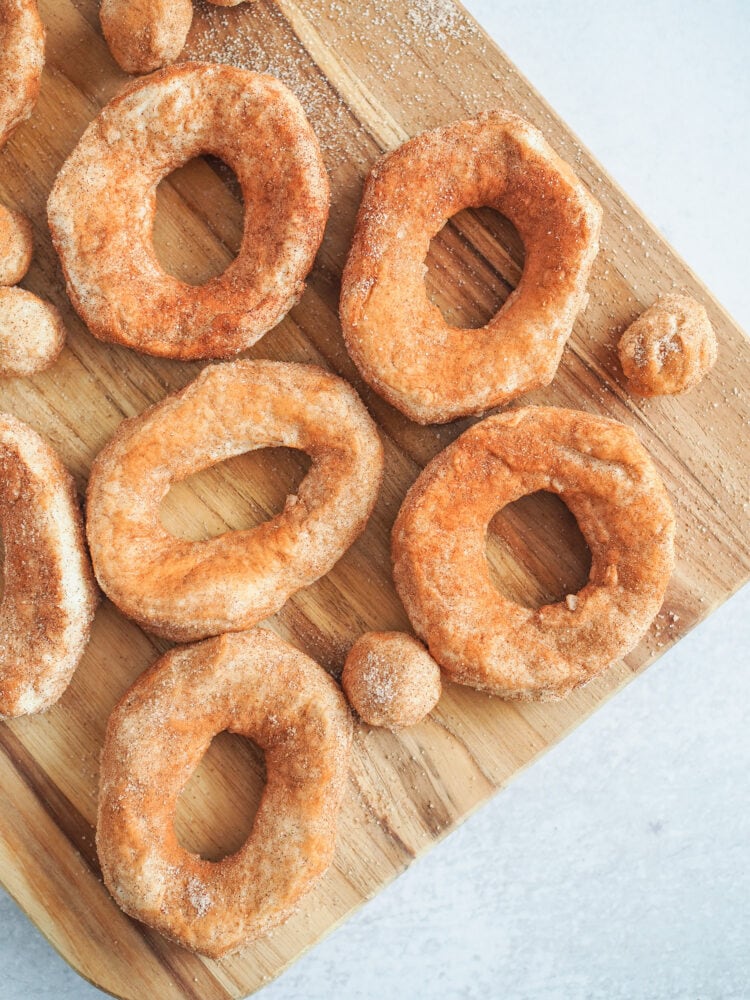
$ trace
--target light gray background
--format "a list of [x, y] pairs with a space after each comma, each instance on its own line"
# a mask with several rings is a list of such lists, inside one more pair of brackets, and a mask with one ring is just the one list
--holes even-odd
[[[638, 998], [713, 1000], [750, 997], [750, 591], [746, 588], [555, 750], [261, 994], [264, 1000], [379, 1000], [392, 997], [563, 1000]], [[750, 139], [750, 5], [745, 0], [588, 2], [465, 0], [466, 5], [746, 328], [750, 330]], [[101, 996], [67, 967], [7, 897], [0, 895], [0, 998], [14, 1000], [53, 996], [63, 1000]]]

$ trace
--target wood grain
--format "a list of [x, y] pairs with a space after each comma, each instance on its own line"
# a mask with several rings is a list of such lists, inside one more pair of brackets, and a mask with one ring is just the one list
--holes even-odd
[[[388, 463], [384, 489], [368, 530], [327, 577], [294, 598], [267, 624], [337, 674], [350, 644], [363, 630], [408, 628], [390, 578], [389, 531], [401, 500], [422, 466], [468, 424], [426, 429], [412, 424], [363, 386], [344, 349], [336, 312], [339, 281], [365, 172], [378, 156], [420, 130], [491, 107], [506, 106], [535, 122], [599, 198], [605, 209], [603, 244], [590, 285], [591, 301], [578, 322], [553, 386], [527, 399], [609, 414], [635, 427], [665, 476], [678, 516], [678, 564], [663, 610], [640, 647], [588, 687], [557, 705], [514, 705], [450, 685], [429, 721], [399, 736], [359, 727], [335, 866], [288, 925], [234, 957], [217, 963], [190, 955], [122, 915], [100, 883], [93, 840], [99, 753], [107, 714], [126, 688], [166, 647], [103, 604], [86, 656], [68, 692], [50, 713], [0, 727], [0, 879], [55, 946], [82, 974], [112, 993], [129, 998], [240, 997], [257, 989], [369, 897], [717, 606], [750, 576], [749, 342], [718, 304], [469, 16], [446, 0], [347, 3], [334, 0], [258, 0], [230, 10], [199, 4], [185, 57], [223, 59], [277, 74], [300, 95], [323, 145], [334, 193], [331, 221], [304, 299], [248, 356], [320, 363], [354, 382], [381, 428]], [[46, 226], [45, 201], [57, 170], [92, 117], [125, 81], [102, 42], [95, 0], [39, 0], [48, 33], [48, 63], [37, 110], [0, 155], [0, 198], [33, 218], [37, 253], [25, 285], [62, 308], [71, 336], [59, 364], [42, 376], [0, 384], [1, 404], [51, 439], [83, 489], [92, 459], [121, 421], [193, 378], [200, 366], [152, 359], [94, 341], [70, 308]], [[614, 350], [619, 332], [662, 291], [684, 288], [705, 303], [720, 340], [720, 359], [708, 380], [685, 398], [635, 402], [623, 390]], [[242, 211], [233, 177], [215, 162], [192, 161], [161, 185], [155, 238], [161, 258], [172, 272], [196, 283], [224, 267], [238, 248]], [[537, 494], [496, 515], [487, 543], [493, 576], [504, 593], [531, 604], [558, 597], [584, 579], [588, 556], [574, 522], [554, 498]], [[524, 252], [511, 225], [491, 212], [471, 210], [452, 219], [430, 249], [428, 289], [446, 314], [471, 327], [495, 311], [519, 278]], [[282, 450], [243, 456], [179, 485], [164, 504], [164, 522], [177, 533], [197, 538], [256, 523], [279, 509], [306, 467], [304, 456]], [[183, 796], [176, 823], [185, 843], [211, 858], [235, 848], [247, 832], [263, 779], [262, 760], [237, 740], [219, 738]]]

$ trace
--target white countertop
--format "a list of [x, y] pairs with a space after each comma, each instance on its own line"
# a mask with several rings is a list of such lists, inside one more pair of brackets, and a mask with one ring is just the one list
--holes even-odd
[[[730, 1000], [750, 997], [750, 589], [744, 589], [602, 710], [261, 994], [263, 1000], [379, 1000], [392, 997], [560, 1000]], [[465, 4], [748, 331], [750, 327], [750, 61], [750, 14], [746, 0], [633, 0], [599, 3], [588, 0], [464, 0]], [[0, 997], [5, 1000], [67, 999], [103, 996], [68, 968], [8, 898], [0, 892]]]

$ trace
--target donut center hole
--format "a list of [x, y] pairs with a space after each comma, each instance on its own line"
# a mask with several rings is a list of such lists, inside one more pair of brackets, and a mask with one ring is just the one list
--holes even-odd
[[156, 256], [162, 268], [170, 275], [189, 285], [199, 286], [223, 273], [236, 257], [241, 243], [244, 219], [244, 211], [239, 182], [229, 166], [213, 157], [197, 157], [170, 173], [157, 187], [153, 240]]
[[251, 739], [223, 731], [213, 739], [206, 753], [184, 787], [178, 799], [174, 819], [174, 829], [180, 845], [186, 850], [206, 860], [216, 861], [238, 852], [250, 835], [266, 782], [265, 754]]
[[486, 549], [490, 575], [494, 585], [503, 596], [527, 608], [536, 609], [544, 605], [564, 601], [568, 595], [574, 595], [587, 584], [591, 568], [591, 552], [575, 518], [563, 501], [555, 494], [540, 490], [507, 505], [495, 515], [489, 524]]
[[453, 327], [475, 329], [485, 326], [500, 310], [520, 279], [524, 264], [524, 248], [517, 230], [510, 220], [492, 208], [468, 208], [451, 217], [431, 242], [426, 261], [425, 284], [429, 300], [438, 307], [447, 323]]
[[251, 529], [281, 513], [287, 504], [295, 503], [299, 487], [311, 467], [311, 460], [306, 453], [293, 449], [278, 447], [250, 451], [203, 470], [173, 485], [162, 503], [160, 511], [163, 526], [173, 536], [191, 541], [203, 541], [231, 531]]

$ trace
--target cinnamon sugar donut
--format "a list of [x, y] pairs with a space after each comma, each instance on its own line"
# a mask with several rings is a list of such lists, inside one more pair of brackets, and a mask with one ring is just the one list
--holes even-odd
[[662, 297], [627, 328], [619, 342], [618, 351], [628, 390], [643, 397], [686, 392], [698, 384], [715, 363], [717, 356], [717, 343], [714, 331], [704, 307], [689, 295], [670, 294]]
[[[299, 298], [321, 240], [328, 213], [329, 186], [318, 143], [296, 97], [276, 79], [230, 66], [186, 63], [135, 82], [108, 104], [90, 125], [58, 175], [49, 200], [49, 222], [73, 304], [95, 336], [155, 355], [185, 359], [232, 356], [250, 346], [280, 321]], [[166, 273], [157, 260], [152, 241], [157, 186], [171, 171], [204, 152], [218, 156], [234, 169], [243, 192], [245, 208], [243, 236], [239, 254], [224, 273], [195, 288]]]
[[347, 657], [341, 679], [344, 691], [350, 703], [362, 720], [372, 726], [381, 726], [396, 730], [417, 724], [425, 718], [438, 702], [441, 694], [440, 669], [421, 643], [406, 634], [395, 632], [370, 632], [363, 635], [352, 647]]
[[16, 287], [0, 287], [0, 377], [24, 377], [36, 374], [51, 367], [57, 359], [65, 344], [66, 330], [60, 313], [54, 306], [24, 289]]
[[[378, 393], [412, 419], [422, 424], [446, 422], [462, 415], [478, 413], [551, 382], [582, 302], [592, 263], [597, 253], [601, 213], [599, 204], [535, 128], [514, 114], [496, 111], [418, 135], [377, 163], [367, 178], [349, 257], [343, 275], [340, 313], [346, 345], [362, 375]], [[516, 225], [526, 250], [522, 280], [498, 314], [479, 330], [451, 327], [426, 295], [424, 262], [431, 241], [450, 217], [466, 207], [494, 207]]]
[[[105, 882], [118, 904], [127, 912], [188, 949], [215, 958], [238, 949], [288, 919], [300, 900], [329, 868], [334, 853], [337, 818], [347, 779], [351, 739], [351, 717], [337, 684], [316, 663], [268, 631], [259, 629], [171, 650], [138, 679], [116, 707], [109, 720], [102, 756], [96, 844]], [[226, 730], [251, 738], [265, 751], [267, 782], [248, 840], [239, 851], [217, 862], [205, 860], [181, 847], [175, 833], [173, 819], [178, 797], [215, 735]]]
[[[327, 573], [363, 529], [373, 508], [382, 476], [383, 454], [376, 428], [355, 392], [346, 382], [313, 366], [266, 361], [239, 361], [205, 368], [194, 382], [132, 420], [124, 422], [93, 464], [88, 490], [87, 527], [95, 573], [103, 589], [121, 610], [151, 632], [180, 642], [245, 629], [277, 611], [293, 593]], [[176, 538], [165, 530], [160, 519], [160, 505], [173, 483], [233, 456], [257, 448], [285, 446], [308, 452], [313, 462], [296, 495], [288, 497], [284, 512], [256, 527], [197, 542]]]
[[[146, 3], [135, 0], [102, 0], [100, 14], [103, 32], [111, 53], [123, 70], [130, 73], [147, 73], [174, 61], [183, 49], [193, 19], [193, 0], [150, 0]], [[236, 6], [244, 0], [208, 0], [212, 4], [220, 6]]]
[[[469, 429], [427, 465], [406, 497], [393, 529], [394, 581], [413, 626], [450, 679], [509, 698], [547, 699], [562, 696], [594, 676], [637, 644], [659, 609], [673, 568], [674, 515], [666, 492], [653, 463], [632, 430], [610, 419], [571, 410], [531, 406], [489, 418]], [[589, 582], [580, 592], [559, 603], [528, 610], [501, 595], [491, 582], [485, 551], [487, 526], [495, 513], [505, 505], [540, 489], [557, 494], [574, 514], [592, 555]]]
[[30, 116], [38, 96], [44, 62], [44, 31], [35, 0], [0, 0], [0, 147], [4, 144], [16, 127]]
[[57, 701], [69, 683], [87, 643], [97, 602], [97, 593], [84, 544], [82, 522], [72, 479], [50, 446], [35, 431], [11, 415], [0, 414], [0, 524], [4, 546], [4, 589], [0, 606], [0, 718], [9, 718], [44, 711]]
[[23, 279], [29, 268], [33, 254], [33, 235], [30, 221], [22, 213], [0, 205], [0, 286], [13, 286]]

